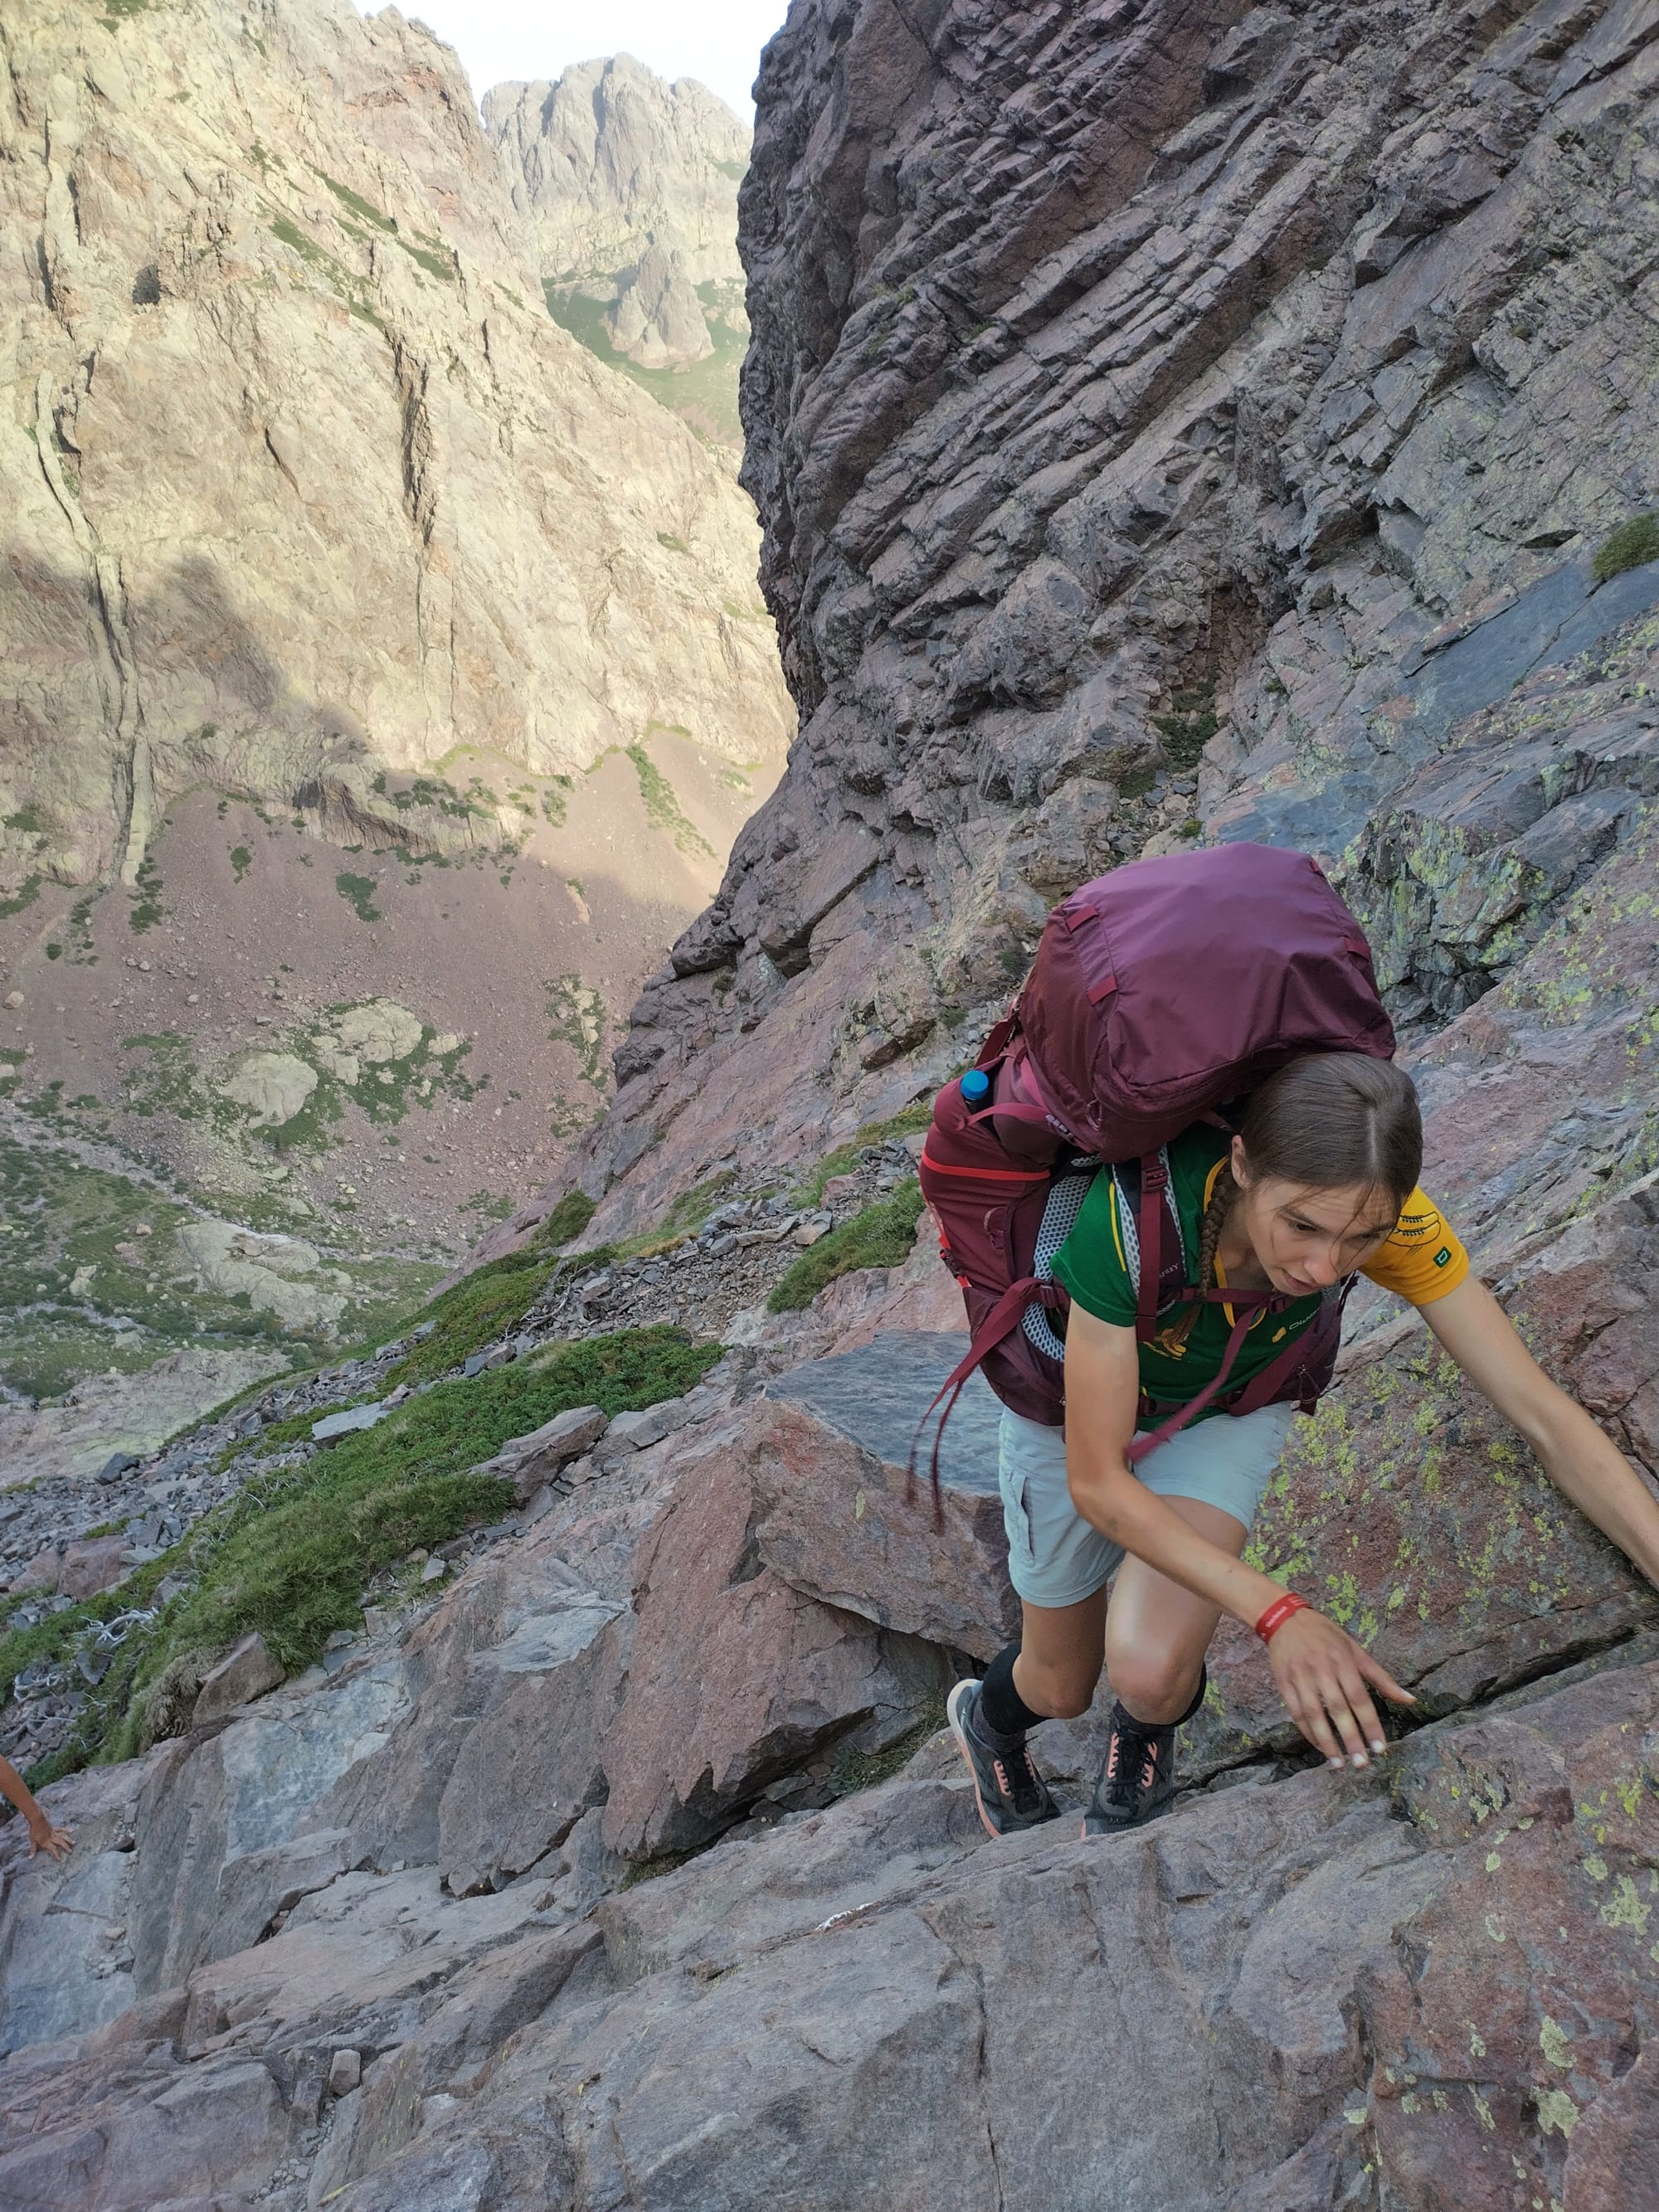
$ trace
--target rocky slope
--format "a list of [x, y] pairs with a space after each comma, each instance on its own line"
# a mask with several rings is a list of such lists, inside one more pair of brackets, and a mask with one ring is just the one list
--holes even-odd
[[[530, 230], [514, 208], [453, 54], [392, 11], [365, 22], [344, 0], [176, 0], [100, 9], [70, 0], [7, 14], [0, 113], [0, 221], [15, 247], [0, 274], [0, 1068], [17, 1112], [1, 1137], [9, 1196], [33, 1231], [38, 1273], [5, 1279], [10, 1383], [49, 1396], [88, 1369], [140, 1367], [204, 1327], [233, 1351], [239, 1297], [252, 1331], [357, 1327], [409, 1297], [487, 1221], [541, 1180], [605, 1088], [606, 1035], [672, 935], [707, 902], [737, 826], [775, 778], [793, 722], [754, 580], [755, 518], [726, 462], [548, 319]], [[191, 1212], [218, 1230], [298, 1238], [234, 1283], [173, 1235]], [[82, 1221], [64, 1186], [88, 1164], [107, 1175], [109, 1202]], [[146, 1220], [155, 1232], [140, 1269], [117, 1251]]]
[[[1571, 1509], [1409, 1318], [1373, 1301], [1318, 1419], [1299, 1425], [1257, 1531], [1259, 1555], [1371, 1642], [1420, 1697], [1395, 1748], [1364, 1775], [1309, 1771], [1248, 1634], [1224, 1630], [1170, 1817], [1107, 1844], [1060, 1826], [992, 1845], [936, 1725], [940, 1686], [1004, 1633], [989, 1406], [965, 1407], [936, 1521], [904, 1476], [915, 1417], [956, 1353], [951, 1287], [920, 1238], [789, 1310], [781, 1270], [907, 1218], [904, 1104], [935, 1081], [1018, 974], [1048, 899], [1113, 858], [1195, 835], [1296, 837], [1325, 854], [1367, 915], [1409, 1035], [1437, 1190], [1538, 1355], [1651, 1480], [1659, 1470], [1659, 1190], [1651, 1153], [1659, 953], [1652, 798], [1659, 528], [1647, 526], [1656, 344], [1645, 301], [1659, 15], [1634, 3], [1255, 9], [1177, 1], [1007, 10], [799, 1], [767, 58], [745, 215], [758, 339], [749, 372], [750, 461], [804, 739], [617, 1053], [618, 1103], [587, 1143], [588, 1249], [556, 1265], [520, 1216], [460, 1322], [330, 1378], [383, 1443], [313, 1440], [319, 1398], [252, 1400], [198, 1468], [188, 1443], [117, 1476], [151, 1518], [205, 1508], [196, 1536], [135, 1566], [115, 1655], [70, 1604], [24, 1632], [42, 1707], [52, 1669], [178, 1649], [148, 1753], [55, 1784], [47, 1800], [82, 1835], [67, 1869], [28, 1866], [8, 1832], [0, 2204], [471, 2207], [484, 2212], [893, 2206], [1109, 2212], [1644, 2212], [1654, 2197], [1659, 1963], [1659, 1598]], [[409, 1546], [406, 1501], [354, 1533], [326, 1643], [227, 1566], [267, 1507], [334, 1513], [374, 1451], [458, 1498], [454, 1535]], [[605, 1407], [627, 1321], [676, 1321], [730, 1347], [680, 1346]], [[1036, 1750], [1070, 1801], [1092, 1779], [1098, 1725], [1046, 1727]], [[201, 1669], [249, 1628], [296, 1643], [288, 1680], [253, 1649]], [[65, 1480], [51, 1508], [90, 1546], [88, 1493]]]
[[550, 312], [603, 356], [632, 365], [644, 386], [708, 434], [740, 449], [735, 380], [749, 327], [744, 305], [744, 278], [737, 248], [737, 190], [749, 161], [749, 131], [723, 102], [692, 78], [667, 83], [626, 54], [570, 68], [556, 82], [500, 84], [483, 97], [484, 126], [501, 155], [515, 205], [531, 222]]

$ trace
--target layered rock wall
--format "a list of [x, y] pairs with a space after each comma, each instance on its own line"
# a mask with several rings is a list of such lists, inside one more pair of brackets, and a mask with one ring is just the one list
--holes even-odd
[[1246, 8], [1228, 0], [848, 8], [799, 3], [767, 54], [743, 219], [756, 337], [745, 372], [746, 471], [766, 528], [763, 574], [805, 728], [783, 786], [739, 838], [721, 893], [637, 1006], [619, 1115], [592, 1156], [590, 1188], [630, 1170], [615, 1218], [652, 1206], [705, 1144], [789, 1150], [926, 1088], [1018, 981], [1052, 899], [1105, 865], [1198, 836], [1298, 842], [1326, 855], [1378, 934], [1402, 1014], [1431, 1028], [1514, 974], [1540, 933], [1641, 831], [1652, 779], [1644, 612], [1659, 595], [1651, 565], [1599, 582], [1595, 551], [1654, 501], [1658, 26], [1636, 4]]

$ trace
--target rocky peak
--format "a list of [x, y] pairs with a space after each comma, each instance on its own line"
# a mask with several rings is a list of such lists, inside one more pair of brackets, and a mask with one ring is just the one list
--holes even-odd
[[482, 103], [486, 132], [505, 157], [514, 202], [533, 222], [544, 270], [550, 276], [613, 272], [637, 263], [651, 242], [680, 257], [691, 283], [742, 282], [736, 244], [737, 188], [749, 161], [749, 131], [722, 100], [693, 78], [667, 82], [625, 53], [576, 65], [552, 82], [502, 83], [487, 92]]
[[550, 311], [603, 356], [632, 367], [650, 390], [705, 434], [735, 449], [742, 446], [736, 407], [736, 369], [747, 334], [743, 268], [737, 252], [737, 193], [749, 159], [749, 131], [715, 95], [692, 78], [668, 83], [625, 54], [568, 69], [556, 82], [496, 86], [484, 97], [483, 115], [517, 206], [531, 224]]

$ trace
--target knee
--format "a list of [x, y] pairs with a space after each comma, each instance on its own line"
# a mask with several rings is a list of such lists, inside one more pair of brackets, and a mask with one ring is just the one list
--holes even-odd
[[1075, 1718], [1089, 1710], [1102, 1669], [1102, 1662], [1067, 1668], [1039, 1664], [1023, 1654], [1018, 1672], [1017, 1686], [1024, 1703], [1050, 1718]]
[[1142, 1650], [1113, 1650], [1109, 1644], [1106, 1662], [1113, 1694], [1138, 1718], [1160, 1725], [1176, 1719], [1186, 1711], [1198, 1686], [1201, 1661], [1184, 1653]]

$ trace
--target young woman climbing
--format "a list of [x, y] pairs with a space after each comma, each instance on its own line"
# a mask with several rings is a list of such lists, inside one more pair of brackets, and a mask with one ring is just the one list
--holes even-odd
[[[1240, 1557], [1295, 1409], [1281, 1402], [1239, 1416], [1202, 1413], [1131, 1468], [1125, 1453], [1133, 1434], [1197, 1397], [1217, 1374], [1236, 1320], [1228, 1304], [1186, 1304], [1152, 1343], [1136, 1342], [1135, 1214], [1112, 1172], [1098, 1173], [1053, 1267], [1072, 1300], [1066, 1340], [1064, 1431], [1003, 1412], [1000, 1475], [1013, 1585], [1024, 1605], [1022, 1637], [950, 1695], [948, 1717], [972, 1775], [984, 1824], [996, 1835], [1054, 1819], [1059, 1811], [1027, 1748], [1027, 1732], [1044, 1719], [1085, 1712], [1104, 1665], [1115, 1698], [1102, 1770], [1083, 1824], [1085, 1835], [1109, 1834], [1156, 1816], [1173, 1797], [1175, 1732], [1203, 1700], [1206, 1651], [1224, 1612], [1257, 1631], [1292, 1719], [1332, 1767], [1364, 1766], [1385, 1744], [1372, 1693], [1407, 1706], [1413, 1698], [1358, 1641]], [[1445, 1352], [1534, 1450], [1550, 1480], [1653, 1580], [1659, 1583], [1659, 1507], [1601, 1430], [1534, 1363], [1436, 1206], [1418, 1187], [1423, 1137], [1411, 1079], [1392, 1062], [1346, 1051], [1303, 1056], [1264, 1081], [1250, 1097], [1235, 1134], [1198, 1124], [1167, 1147], [1176, 1214], [1200, 1287], [1288, 1293], [1290, 1306], [1256, 1315], [1237, 1355], [1231, 1379], [1243, 1383], [1318, 1316], [1322, 1300], [1356, 1271], [1418, 1306]]]

